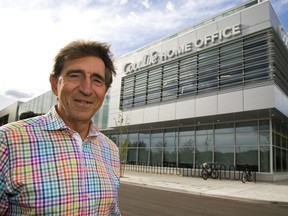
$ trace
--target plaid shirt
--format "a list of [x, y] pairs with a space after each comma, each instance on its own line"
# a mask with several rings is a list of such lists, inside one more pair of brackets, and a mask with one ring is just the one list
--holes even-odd
[[91, 125], [88, 137], [83, 142], [81, 146], [81, 137], [74, 131], [68, 128], [53, 107], [46, 115], [32, 118], [5, 125], [0, 128], [0, 215], [67, 215], [72, 216], [77, 215], [120, 215], [118, 204], [118, 193], [120, 174], [120, 169], [118, 150], [117, 146], [105, 136], [97, 130], [94, 124]]

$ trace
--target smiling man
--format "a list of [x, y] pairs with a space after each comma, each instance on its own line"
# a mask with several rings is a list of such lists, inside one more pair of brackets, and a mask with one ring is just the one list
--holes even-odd
[[0, 128], [0, 215], [120, 215], [118, 203], [118, 195], [120, 172], [119, 156], [117, 146], [97, 129], [96, 125], [91, 121], [91, 117], [98, 111], [102, 104], [106, 93], [112, 83], [114, 74], [116, 74], [109, 46], [104, 43], [89, 41], [74, 41], [60, 50], [56, 57], [52, 73], [50, 77], [51, 88], [57, 99], [57, 103], [47, 114], [5, 125]]

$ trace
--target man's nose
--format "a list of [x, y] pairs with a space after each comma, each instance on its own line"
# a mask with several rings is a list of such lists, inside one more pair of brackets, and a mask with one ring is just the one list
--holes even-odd
[[86, 78], [82, 80], [79, 87], [80, 92], [81, 92], [85, 95], [90, 95], [92, 92], [92, 84], [90, 79], [88, 78]]

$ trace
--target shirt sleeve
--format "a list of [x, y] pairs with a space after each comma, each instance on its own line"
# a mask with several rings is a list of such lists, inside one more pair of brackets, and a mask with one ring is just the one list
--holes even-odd
[[9, 204], [8, 203], [8, 198], [6, 194], [6, 186], [5, 177], [7, 173], [8, 159], [8, 150], [6, 145], [4, 144], [3, 139], [1, 133], [0, 134], [0, 215], [5, 215], [5, 213], [8, 209]]

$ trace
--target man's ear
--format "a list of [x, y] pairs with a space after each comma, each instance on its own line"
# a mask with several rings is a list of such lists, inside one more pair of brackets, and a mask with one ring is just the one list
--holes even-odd
[[50, 75], [49, 82], [50, 80], [51, 89], [55, 96], [58, 96], [58, 90], [57, 92], [58, 86], [58, 79], [56, 78], [54, 77], [56, 76]]

